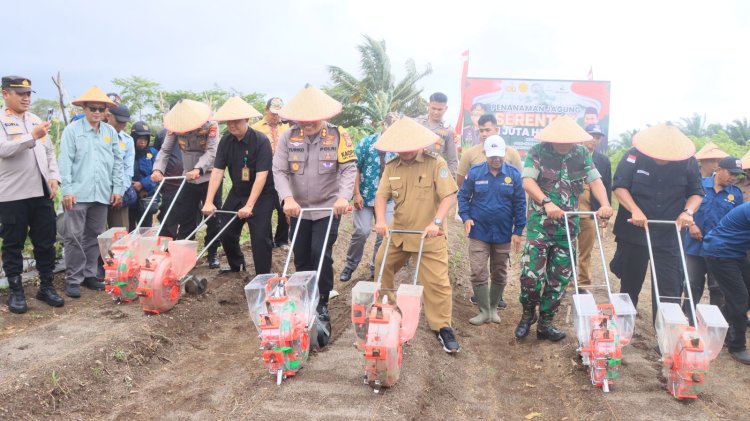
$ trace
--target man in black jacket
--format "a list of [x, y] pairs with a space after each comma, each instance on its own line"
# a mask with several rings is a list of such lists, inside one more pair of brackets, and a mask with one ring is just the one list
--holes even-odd
[[[577, 272], [579, 286], [591, 285], [591, 255], [596, 239], [595, 227], [593, 218], [586, 216], [580, 216], [580, 232], [578, 238], [578, 249]], [[607, 197], [611, 200], [611, 186], [612, 182], [611, 165], [608, 157], [597, 151], [597, 147], [603, 136], [602, 128], [597, 124], [586, 125], [586, 132], [592, 135], [593, 140], [583, 143], [591, 155], [595, 167], [599, 172], [607, 193]], [[600, 205], [590, 192], [589, 184], [585, 184], [585, 189], [579, 200], [579, 211], [591, 211], [595, 212], [599, 209]], [[607, 220], [603, 219], [598, 221], [603, 229], [607, 227]]]

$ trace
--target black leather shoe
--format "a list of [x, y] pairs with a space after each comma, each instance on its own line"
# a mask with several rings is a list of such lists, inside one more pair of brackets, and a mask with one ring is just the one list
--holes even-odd
[[730, 356], [735, 360], [741, 363], [746, 365], [750, 365], [750, 354], [746, 349], [742, 351], [730, 352]]
[[352, 276], [353, 270], [348, 267], [345, 267], [342, 271], [340, 275], [340, 281], [345, 282], [349, 281], [350, 280]]
[[216, 269], [220, 268], [220, 261], [216, 253], [209, 253], [207, 259], [208, 263], [208, 267], [211, 269]]
[[80, 285], [76, 284], [67, 284], [65, 288], [65, 295], [72, 298], [80, 298], [81, 296], [81, 292]]
[[44, 302], [53, 307], [62, 307], [64, 304], [64, 299], [58, 295], [53, 285], [51, 280], [46, 280], [41, 282], [39, 289], [36, 295], [36, 299]]
[[11, 313], [20, 314], [26, 313], [28, 309], [25, 298], [21, 275], [8, 278], [9, 288], [10, 288], [8, 300], [8, 306]]
[[105, 284], [94, 277], [86, 277], [82, 283], [81, 285], [89, 289], [97, 291], [104, 291], [105, 289]]

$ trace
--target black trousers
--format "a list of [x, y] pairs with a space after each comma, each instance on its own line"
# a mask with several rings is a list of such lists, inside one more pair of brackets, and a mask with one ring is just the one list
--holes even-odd
[[[239, 244], [241, 231], [246, 222], [249, 229], [254, 266], [256, 275], [271, 273], [272, 251], [273, 245], [269, 236], [265, 235], [271, 228], [271, 217], [274, 207], [275, 197], [270, 194], [261, 194], [253, 208], [253, 215], [245, 220], [235, 219], [226, 229], [221, 237], [221, 242], [229, 264], [230, 268], [237, 269], [245, 264], [245, 260]], [[237, 211], [244, 206], [247, 201], [248, 197], [241, 197], [230, 192], [222, 209], [229, 211]], [[232, 217], [223, 213], [221, 227]]]
[[[130, 207], [128, 211], [129, 213], [129, 226], [128, 231], [132, 232], [135, 228], [143, 215], [143, 212], [140, 211], [140, 207]], [[153, 223], [153, 214], [147, 215], [142, 224], [141, 227], [152, 227]], [[169, 236], [163, 233], [167, 230], [166, 229], [160, 234], [167, 236]], [[161, 189], [164, 190], [164, 188]]]
[[[208, 181], [200, 184], [186, 183], [176, 200], [176, 204], [172, 212], [175, 216], [179, 225], [175, 239], [185, 239], [197, 226], [200, 220], [200, 215], [208, 189]], [[213, 217], [207, 222], [206, 233], [204, 244], [206, 244], [216, 236], [220, 230], [221, 218]], [[221, 199], [222, 185], [220, 184], [214, 199], [214, 204], [218, 210], [222, 207]], [[215, 254], [221, 241], [217, 240], [208, 249], [208, 254]]]
[[[276, 247], [280, 246], [284, 244], [288, 244], [289, 240], [289, 224], [287, 223], [286, 216], [283, 211], [283, 202], [279, 202], [278, 195], [274, 189], [273, 198], [275, 207], [274, 208], [277, 213], [277, 223], [276, 232], [273, 238], [273, 243]], [[271, 237], [271, 230], [269, 227], [269, 237]]]
[[[724, 302], [723, 295], [719, 286], [715, 278], [708, 272], [706, 259], [700, 256], [686, 255], [686, 263], [692, 296], [695, 304], [700, 303], [706, 283], [706, 277], [708, 283], [710, 304], [722, 307]], [[691, 312], [687, 300], [683, 305], [683, 310], [692, 324]]]
[[[631, 243], [620, 241], [617, 245], [616, 253], [610, 264], [611, 271], [621, 279], [620, 293], [628, 293], [635, 307], [637, 308], [638, 300], [644, 281], [650, 258], [647, 247]], [[658, 247], [653, 248], [659, 293], [660, 297], [680, 297], [682, 293], [683, 271], [679, 255], [674, 254], [680, 252]], [[652, 277], [652, 322], [654, 321], [657, 313], [656, 297], [654, 289], [653, 274]], [[671, 302], [680, 303], [679, 299], [663, 298], [661, 302]]]
[[21, 276], [23, 269], [23, 261], [22, 252], [27, 235], [30, 237], [36, 262], [36, 267], [41, 279], [52, 276], [55, 263], [56, 219], [53, 201], [46, 197], [32, 198], [14, 201], [0, 202], [0, 236], [3, 240], [2, 249], [3, 268], [7, 277]]
[[750, 291], [750, 261], [747, 257], [743, 258], [724, 258], [706, 257], [708, 272], [715, 278], [723, 293], [725, 302], [724, 314], [729, 326], [729, 343], [728, 347], [730, 352], [736, 352], [746, 350], [746, 338], [748, 302], [748, 291]]
[[176, 194], [179, 187], [165, 183], [161, 190], [161, 202], [157, 218], [160, 222], [162, 226], [161, 235], [173, 238], [176, 238], [179, 225], [177, 214], [177, 209], [175, 209], [170, 213], [167, 221], [163, 220], [167, 211], [174, 200]]
[[329, 220], [328, 216], [314, 221], [305, 219], [300, 221], [296, 218], [291, 219], [290, 229], [293, 234], [298, 221], [300, 225], [293, 251], [296, 271], [316, 271], [322, 254], [323, 262], [318, 282], [320, 298], [320, 303], [327, 304], [330, 292], [333, 288], [333, 267], [332, 248], [337, 238], [340, 218], [334, 217], [332, 223], [331, 230], [326, 247], [323, 253], [323, 244]]

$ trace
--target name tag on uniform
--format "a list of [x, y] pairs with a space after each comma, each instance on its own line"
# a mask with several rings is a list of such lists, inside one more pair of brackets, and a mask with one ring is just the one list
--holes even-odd
[[486, 185], [490, 182], [487, 180], [479, 180], [474, 184], [479, 185]]
[[650, 176], [650, 173], [644, 170], [639, 169], [638, 171], [637, 169], [637, 173], [639, 174], [643, 174], [647, 176]]
[[250, 173], [249, 168], [245, 167], [242, 168], [241, 176], [241, 180], [244, 181], [249, 181], [250, 179]]
[[389, 177], [389, 180], [399, 180], [402, 178], [400, 177]]

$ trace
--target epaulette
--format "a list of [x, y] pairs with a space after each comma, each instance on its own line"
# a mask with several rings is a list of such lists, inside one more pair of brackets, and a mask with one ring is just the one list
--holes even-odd
[[393, 156], [385, 161], [386, 165], [387, 164], [394, 161], [400, 157], [398, 155], [394, 155], [396, 156]]
[[431, 150], [424, 150], [423, 153], [423, 155], [431, 158], [436, 159], [440, 156], [438, 153]]

